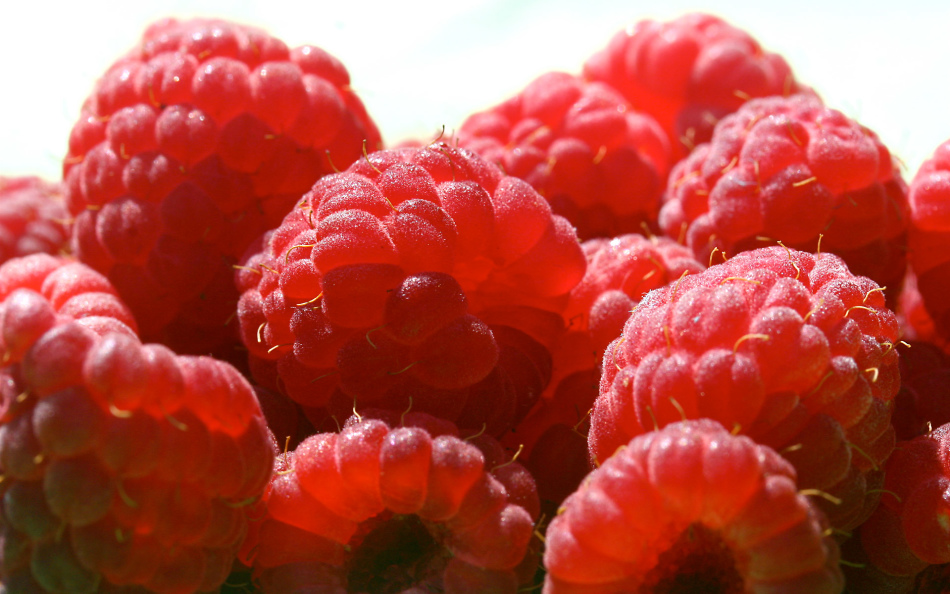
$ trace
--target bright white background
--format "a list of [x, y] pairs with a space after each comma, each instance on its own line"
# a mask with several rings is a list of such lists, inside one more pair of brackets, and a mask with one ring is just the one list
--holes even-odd
[[829, 104], [873, 129], [906, 164], [908, 177], [950, 134], [950, 32], [950, 3], [927, 0], [845, 2], [810, 0], [779, 4], [748, 0], [720, 4], [669, 0], [639, 3], [629, 0], [434, 0], [306, 2], [287, 0], [164, 0], [160, 2], [57, 2], [0, 0], [0, 175], [37, 174], [56, 179], [70, 129], [95, 80], [114, 60], [133, 46], [148, 23], [163, 16], [218, 16], [262, 27], [291, 46], [307, 43], [318, 45], [340, 58], [350, 71], [352, 81], [389, 144], [410, 137], [433, 138], [444, 124], [451, 131], [471, 112], [489, 107], [515, 92], [540, 73], [554, 69], [578, 72], [584, 60], [627, 24], [643, 18], [671, 19], [693, 9], [711, 12], [750, 32], [766, 49], [784, 54], [799, 80], [814, 87]]

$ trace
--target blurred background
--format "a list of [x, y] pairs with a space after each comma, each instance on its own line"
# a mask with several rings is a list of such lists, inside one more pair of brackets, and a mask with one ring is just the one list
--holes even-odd
[[36, 174], [56, 180], [70, 130], [92, 85], [111, 63], [134, 46], [148, 22], [164, 17], [215, 16], [261, 27], [290, 45], [314, 44], [337, 56], [348, 67], [353, 85], [380, 128], [387, 145], [409, 138], [431, 139], [458, 126], [469, 113], [489, 107], [521, 89], [536, 76], [551, 69], [578, 72], [586, 58], [604, 46], [615, 32], [642, 18], [669, 20], [689, 11], [710, 12], [749, 32], [768, 50], [784, 55], [799, 80], [815, 88], [828, 104], [873, 129], [905, 164], [908, 179], [941, 142], [950, 138], [950, 79], [941, 64], [950, 58], [950, 3], [928, 0], [843, 2], [834, 0], [803, 0], [783, 5], [747, 0], [719, 4], [666, 0], [652, 3], [615, 0], [426, 0], [330, 2], [283, 0], [164, 0], [160, 2], [15, 2], [0, 1], [0, 175]]

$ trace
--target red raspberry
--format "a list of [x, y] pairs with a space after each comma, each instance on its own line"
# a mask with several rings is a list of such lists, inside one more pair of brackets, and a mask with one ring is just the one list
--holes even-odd
[[[586, 451], [586, 416], [598, 394], [601, 363], [606, 346], [619, 336], [631, 311], [647, 292], [675, 281], [685, 274], [697, 273], [706, 268], [694, 259], [692, 251], [668, 238], [630, 234], [609, 239], [593, 239], [582, 244], [588, 264], [584, 279], [571, 291], [566, 316], [569, 320], [569, 330], [559, 340], [553, 350], [553, 378], [550, 386], [534, 409], [504, 441], [511, 448], [524, 447], [528, 467], [537, 480], [542, 500], [558, 503], [577, 487], [577, 481], [589, 472]], [[543, 451], [536, 451], [535, 443], [544, 441]]]
[[114, 586], [144, 586], [148, 591], [168, 594], [214, 590], [225, 580], [246, 529], [245, 504], [260, 496], [270, 474], [273, 455], [262, 414], [250, 386], [232, 366], [206, 357], [178, 357], [163, 345], [142, 345], [133, 333], [134, 320], [103, 276], [81, 264], [45, 254], [10, 260], [0, 267], [0, 336], [4, 365], [0, 370], [0, 530], [5, 544], [0, 555], [0, 577], [6, 585], [19, 584], [29, 592], [107, 592]]
[[880, 505], [861, 528], [861, 544], [871, 563], [887, 574], [902, 576], [916, 575], [928, 566], [950, 563], [950, 424], [945, 424], [927, 434], [899, 443], [886, 467], [884, 489]]
[[526, 180], [548, 200], [554, 212], [567, 218], [576, 226], [580, 239], [603, 236], [608, 237], [639, 230], [642, 223], [654, 224], [659, 210], [659, 201], [670, 165], [669, 142], [665, 134], [651, 117], [633, 110], [617, 92], [602, 83], [588, 83], [568, 73], [552, 72], [538, 77], [521, 92], [498, 106], [470, 116], [458, 130], [458, 144], [500, 165], [507, 174]]
[[894, 443], [894, 431], [890, 424], [892, 401], [899, 388], [896, 315], [885, 307], [882, 291], [871, 279], [852, 275], [839, 257], [829, 253], [817, 255], [774, 247], [741, 253], [726, 262], [647, 294], [631, 315], [620, 338], [612, 343], [605, 354], [602, 380], [591, 420], [590, 450], [594, 460], [604, 460], [632, 437], [683, 418], [711, 418], [781, 452], [795, 465], [801, 486], [826, 491], [842, 502], [826, 510], [834, 526], [843, 529], [855, 526], [869, 514], [879, 495], [872, 487]]
[[304, 586], [323, 592], [499, 592], [516, 593], [521, 580], [518, 575], [537, 563], [526, 556], [538, 514], [538, 501], [532, 478], [518, 463], [501, 460], [500, 445], [484, 436], [468, 441], [459, 438], [455, 425], [422, 413], [365, 415], [350, 417], [341, 432], [313, 435], [284, 457], [281, 470], [273, 477], [266, 496], [266, 512], [242, 548], [242, 561], [253, 566], [265, 593], [295, 591]]
[[609, 343], [619, 336], [631, 311], [647, 292], [674, 282], [685, 274], [695, 274], [705, 269], [705, 265], [696, 260], [689, 249], [668, 238], [635, 234], [630, 234], [608, 239], [587, 241], [583, 245], [588, 264], [584, 278], [571, 293], [567, 313], [573, 330], [586, 330], [590, 333], [593, 345], [598, 354], [598, 360]]
[[700, 146], [673, 169], [659, 217], [664, 233], [689, 245], [700, 261], [707, 261], [716, 249], [729, 255], [778, 241], [796, 249], [832, 251], [842, 257], [855, 274], [867, 276], [889, 290], [889, 303], [895, 304], [906, 270], [906, 236], [908, 217], [905, 185], [889, 152], [875, 134], [809, 95], [752, 100], [721, 121], [708, 144]]
[[693, 13], [665, 23], [645, 19], [616, 34], [605, 49], [590, 58], [584, 67], [584, 77], [607, 83], [620, 91], [635, 108], [656, 118], [674, 143], [674, 161], [682, 158], [697, 145], [708, 141], [718, 120], [735, 111], [748, 99], [776, 95], [788, 95], [806, 90], [794, 78], [786, 61], [779, 55], [765, 51], [749, 34], [712, 15]]
[[901, 388], [895, 399], [895, 407], [892, 420], [898, 440], [908, 440], [929, 432], [934, 428], [950, 422], [950, 357], [936, 346], [925, 342], [915, 341], [905, 343], [899, 344]]
[[0, 177], [0, 263], [15, 257], [20, 257], [36, 253], [57, 254], [68, 246], [67, 220], [69, 216], [62, 199], [62, 193], [60, 184], [48, 182], [36, 177]]
[[934, 321], [925, 306], [917, 285], [917, 279], [911, 267], [905, 277], [904, 284], [895, 309], [900, 323], [902, 336], [905, 340], [926, 342], [936, 346], [946, 352], [950, 352], [950, 341], [937, 333]]
[[316, 179], [356, 160], [367, 145], [372, 150], [380, 143], [379, 133], [350, 87], [346, 69], [331, 55], [311, 45], [292, 49], [260, 30], [223, 21], [198, 19], [189, 21], [163, 20], [149, 27], [137, 47], [111, 67], [98, 82], [71, 134], [64, 170], [67, 204], [76, 219], [71, 243], [79, 258], [109, 277], [138, 318], [143, 340], [164, 342], [180, 352], [231, 354], [233, 329], [225, 328], [236, 300], [231, 267], [255, 238], [275, 226]]
[[282, 391], [317, 415], [327, 405], [338, 416], [354, 406], [427, 411], [478, 431], [485, 423], [490, 434], [501, 434], [529, 410], [550, 380], [550, 347], [565, 325], [561, 315], [570, 291], [583, 275], [584, 259], [572, 227], [563, 218], [552, 215], [548, 204], [524, 181], [503, 175], [497, 168], [472, 153], [440, 144], [423, 148], [376, 152], [343, 173], [322, 178], [236, 275], [242, 293], [237, 314], [255, 378], [264, 386]]
[[824, 515], [797, 489], [794, 468], [774, 451], [743, 436], [733, 436], [715, 421], [704, 419], [671, 424], [663, 429], [638, 436], [592, 472], [566, 501], [547, 529], [544, 562], [547, 572], [543, 594], [594, 592], [605, 594], [635, 592], [778, 592], [841, 593], [844, 584], [838, 564], [838, 546], [827, 533]]
[[931, 319], [939, 342], [946, 343], [950, 337], [950, 302], [947, 298], [948, 278], [950, 274], [950, 187], [950, 139], [938, 147], [932, 157], [923, 163], [911, 182], [908, 193], [911, 216], [909, 243], [910, 251], [910, 263], [917, 280], [917, 287], [925, 310]]

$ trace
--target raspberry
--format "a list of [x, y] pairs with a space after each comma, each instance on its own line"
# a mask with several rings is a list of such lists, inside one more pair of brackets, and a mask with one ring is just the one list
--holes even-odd
[[68, 214], [62, 200], [62, 192], [59, 184], [47, 182], [37, 177], [0, 177], [0, 263], [15, 257], [20, 257], [36, 253], [57, 254], [67, 246], [68, 236], [66, 225]]
[[348, 416], [353, 406], [425, 411], [454, 421], [461, 427], [501, 434], [530, 409], [550, 380], [550, 347], [565, 325], [562, 315], [569, 292], [583, 276], [584, 258], [572, 228], [526, 182], [503, 175], [496, 167], [467, 151], [439, 144], [426, 147], [375, 152], [342, 173], [323, 177], [238, 271], [236, 281], [243, 293], [238, 304], [238, 318], [254, 376], [264, 387], [279, 390], [304, 406], [316, 426], [328, 414]]
[[827, 533], [825, 517], [797, 488], [795, 470], [774, 451], [743, 436], [733, 436], [715, 421], [704, 419], [677, 423], [636, 437], [591, 473], [563, 504], [562, 512], [553, 519], [547, 529], [544, 562], [547, 572], [543, 593], [576, 592], [749, 592], [768, 591], [840, 593], [844, 584], [838, 565], [839, 547]]
[[895, 309], [901, 326], [902, 336], [905, 340], [926, 342], [936, 346], [947, 352], [949, 344], [947, 340], [937, 334], [933, 318], [929, 315], [917, 286], [917, 279], [911, 266], [908, 271]]
[[870, 562], [861, 545], [860, 533], [865, 529], [859, 526], [856, 531], [841, 545], [842, 569], [847, 586], [846, 593], [877, 594], [922, 594], [929, 591], [915, 588], [915, 576], [895, 576], [884, 572]]
[[906, 343], [899, 344], [901, 387], [895, 399], [895, 408], [892, 420], [898, 440], [908, 440], [929, 432], [934, 427], [938, 427], [950, 422], [950, 400], [946, 396], [950, 390], [950, 358], [939, 348], [926, 342], [914, 341]]
[[937, 338], [944, 344], [950, 337], [950, 309], [946, 298], [947, 272], [950, 268], [950, 260], [947, 255], [950, 244], [950, 139], [939, 146], [931, 157], [923, 163], [911, 182], [908, 192], [908, 199], [911, 215], [909, 242], [911, 267], [917, 279], [917, 285], [924, 310], [932, 321]]
[[931, 432], [908, 441], [900, 442], [886, 467], [885, 484], [880, 506], [861, 528], [861, 544], [871, 563], [886, 574], [901, 576], [913, 576], [929, 566], [950, 563], [950, 436], [950, 424], [945, 424]]
[[572, 292], [566, 314], [571, 321], [573, 329], [590, 331], [595, 350], [601, 355], [610, 342], [619, 336], [631, 309], [651, 290], [662, 287], [677, 280], [685, 274], [696, 274], [706, 267], [694, 258], [692, 252], [669, 238], [628, 234], [608, 240], [603, 239], [585, 242], [583, 246], [588, 262], [587, 272], [582, 280]]
[[[0, 266], [0, 344], [3, 348], [3, 364], [19, 362], [40, 336], [64, 320], [74, 320], [95, 332], [118, 331], [134, 337], [137, 329], [136, 320], [105, 277], [85, 265], [63, 257], [40, 253], [9, 260]], [[53, 381], [51, 377], [36, 379], [46, 382]]]
[[826, 509], [831, 523], [842, 530], [859, 524], [870, 512], [879, 495], [873, 487], [894, 444], [894, 431], [890, 424], [891, 402], [899, 389], [896, 316], [885, 307], [882, 291], [871, 279], [852, 275], [839, 257], [825, 253], [817, 255], [774, 247], [746, 252], [648, 294], [632, 313], [620, 337], [605, 352], [602, 378], [591, 421], [590, 450], [594, 460], [603, 460], [634, 436], [683, 418], [709, 417], [782, 453], [795, 465], [801, 487], [825, 490], [838, 504]]
[[906, 270], [906, 237], [909, 216], [904, 185], [891, 155], [874, 133], [806, 94], [786, 98], [774, 97], [750, 101], [733, 114], [722, 119], [708, 144], [701, 145], [673, 169], [660, 213], [660, 224], [665, 234], [689, 244], [700, 261], [706, 262], [716, 250], [730, 255], [777, 241], [804, 251], [828, 250], [842, 257], [852, 271], [889, 288], [889, 303], [895, 304]]
[[642, 223], [655, 224], [660, 198], [670, 164], [668, 138], [651, 117], [633, 110], [617, 92], [602, 83], [589, 83], [568, 73], [552, 72], [540, 76], [518, 94], [499, 105], [469, 117], [458, 130], [458, 144], [500, 165], [507, 174], [526, 180], [548, 200], [554, 212], [568, 218], [576, 227], [580, 238], [608, 237], [639, 230]]
[[[597, 396], [603, 354], [609, 343], [619, 336], [631, 311], [647, 292], [679, 279], [682, 275], [700, 272], [705, 267], [695, 260], [691, 251], [668, 238], [630, 234], [612, 238], [588, 240], [582, 244], [588, 263], [584, 278], [571, 292], [565, 317], [569, 319], [570, 329], [559, 340], [553, 350], [553, 375], [551, 385], [534, 409], [504, 441], [511, 447], [524, 447], [524, 454], [530, 454], [526, 464], [536, 478], [542, 499], [557, 504], [577, 487], [577, 481], [589, 472], [586, 456], [586, 442], [579, 438], [586, 433], [586, 415]], [[544, 440], [544, 451], [535, 453], [535, 441]], [[566, 471], [567, 461], [572, 461], [570, 471]]]
[[679, 160], [697, 145], [708, 141], [718, 120], [735, 111], [749, 98], [797, 93], [806, 90], [795, 80], [787, 63], [781, 56], [765, 51], [749, 34], [712, 15], [692, 13], [666, 23], [646, 19], [616, 34], [605, 48], [588, 60], [584, 67], [584, 76], [591, 80], [604, 82], [619, 90], [635, 108], [654, 117], [673, 141], [674, 161]]
[[350, 418], [339, 433], [322, 433], [309, 437], [285, 457], [266, 494], [266, 513], [242, 548], [242, 560], [253, 567], [266, 593], [291, 591], [306, 586], [321, 591], [394, 593], [399, 592], [517, 592], [522, 567], [533, 560], [525, 557], [539, 511], [533, 480], [518, 463], [494, 460], [501, 446], [484, 435], [470, 442], [460, 439], [453, 424], [422, 413], [395, 414], [366, 412]]
[[76, 219], [72, 235], [73, 249], [81, 260], [109, 277], [137, 317], [143, 340], [163, 342], [179, 352], [231, 354], [236, 338], [226, 326], [236, 300], [231, 267], [255, 238], [278, 223], [316, 179], [356, 160], [365, 146], [374, 148], [381, 142], [378, 132], [350, 87], [347, 71], [336, 59], [313, 45], [292, 49], [260, 30], [223, 21], [198, 19], [189, 21], [163, 20], [150, 26], [137, 47], [113, 65], [98, 82], [72, 132], [64, 168], [66, 202]]
[[4, 365], [0, 370], [0, 474], [0, 530], [5, 544], [0, 557], [0, 578], [6, 585], [21, 584], [30, 592], [104, 592], [113, 587], [138, 586], [159, 593], [213, 591], [224, 581], [246, 530], [245, 504], [259, 497], [270, 475], [273, 455], [262, 414], [249, 383], [230, 365], [207, 357], [177, 356], [163, 345], [144, 345], [134, 336], [134, 319], [102, 275], [79, 263], [43, 254], [8, 261], [0, 267], [0, 328]]

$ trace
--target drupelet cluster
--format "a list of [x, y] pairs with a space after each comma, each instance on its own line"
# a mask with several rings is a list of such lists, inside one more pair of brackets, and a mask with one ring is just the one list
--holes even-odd
[[378, 148], [381, 136], [349, 84], [349, 73], [335, 57], [312, 45], [292, 49], [259, 29], [211, 19], [180, 21], [168, 19], [149, 26], [138, 46], [109, 68], [96, 85], [72, 131], [63, 168], [66, 202], [73, 217], [72, 246], [75, 256], [110, 279], [137, 318], [143, 339], [162, 342], [181, 352], [229, 355], [237, 342], [232, 326], [226, 326], [236, 298], [231, 267], [260, 234], [276, 226], [297, 200], [320, 177], [352, 163], [364, 151]]

